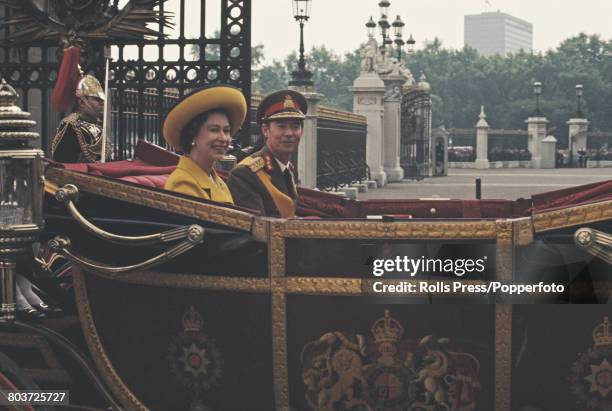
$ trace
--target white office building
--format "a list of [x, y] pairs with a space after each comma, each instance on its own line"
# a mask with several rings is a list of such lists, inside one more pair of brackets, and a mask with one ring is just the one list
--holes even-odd
[[476, 49], [481, 55], [490, 56], [497, 54], [502, 55], [506, 55], [512, 53], [516, 53], [522, 50], [526, 52], [531, 52], [533, 48], [533, 25], [526, 21], [502, 12], [496, 11], [464, 16], [464, 44]]

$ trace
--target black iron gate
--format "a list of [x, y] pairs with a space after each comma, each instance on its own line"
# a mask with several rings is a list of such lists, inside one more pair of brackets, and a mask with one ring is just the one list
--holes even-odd
[[[159, 9], [172, 6], [174, 28], [165, 27], [161, 22], [155, 29], [165, 35], [157, 39], [139, 38], [119, 41], [99, 40], [90, 43], [91, 56], [85, 71], [95, 74], [102, 82], [104, 78], [104, 55], [112, 54], [109, 85], [111, 89], [113, 118], [112, 131], [115, 159], [131, 158], [136, 141], [139, 137], [158, 144], [163, 144], [161, 132], [164, 117], [173, 102], [191, 89], [207, 84], [225, 83], [241, 88], [249, 102], [251, 89], [251, 0], [188, 0], [178, 0], [171, 3], [160, 2]], [[48, 145], [55, 132], [60, 115], [51, 109], [50, 100], [59, 67], [58, 42], [40, 41], [10, 43], [4, 40], [9, 37], [11, 28], [5, 26], [0, 32], [0, 74], [19, 90], [22, 97], [21, 106], [32, 113], [39, 124], [42, 140], [42, 147], [48, 154]], [[34, 7], [43, 12], [52, 13], [50, 2], [36, 2], [32, 0], [23, 0], [24, 7]], [[206, 17], [213, 4], [218, 6], [220, 22]], [[0, 8], [0, 17], [9, 16], [16, 11], [5, 6]], [[248, 121], [238, 137], [243, 140], [248, 140]], [[219, 29], [211, 33], [211, 22]], [[113, 0], [113, 6], [122, 6], [118, 1]], [[110, 0], [97, 2], [110, 4]]]
[[431, 100], [429, 92], [417, 89], [409, 92], [403, 96], [401, 107], [401, 127], [400, 150], [400, 165], [404, 171], [405, 178], [422, 178], [429, 175], [430, 161], [431, 113]]

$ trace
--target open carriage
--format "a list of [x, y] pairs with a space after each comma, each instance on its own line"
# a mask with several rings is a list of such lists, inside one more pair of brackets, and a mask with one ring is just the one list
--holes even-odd
[[[134, 160], [101, 164], [46, 164], [45, 240], [71, 261], [78, 322], [94, 367], [117, 404], [126, 409], [177, 410], [518, 410], [528, 406], [559, 410], [603, 410], [610, 406], [610, 340], [607, 305], [568, 305], [564, 303], [606, 303], [610, 294], [609, 234], [612, 230], [612, 180], [512, 201], [431, 199], [358, 201], [300, 188], [299, 219], [267, 218], [247, 210], [167, 192], [160, 188], [178, 160], [174, 155], [141, 142]], [[513, 305], [508, 295], [445, 293], [440, 289], [399, 293], [393, 298], [373, 298], [371, 256], [393, 256], [409, 253], [430, 257], [485, 256], [487, 268], [477, 276], [449, 277], [434, 273], [407, 281], [441, 284], [459, 281], [469, 284], [554, 282], [566, 285], [563, 293], [527, 297], [519, 302], [556, 304]], [[46, 361], [72, 390], [84, 384], [68, 365]], [[54, 359], [53, 348], [38, 344], [37, 349]], [[49, 373], [39, 376], [39, 385], [49, 384]]]

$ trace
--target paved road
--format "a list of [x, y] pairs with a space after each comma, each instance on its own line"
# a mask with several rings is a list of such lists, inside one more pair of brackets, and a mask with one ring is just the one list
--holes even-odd
[[392, 183], [383, 188], [373, 189], [366, 193], [359, 193], [358, 199], [385, 199], [418, 198], [438, 196], [446, 198], [471, 199], [475, 197], [475, 178], [482, 178], [482, 197], [494, 199], [516, 199], [522, 197], [527, 198], [533, 194], [557, 190], [568, 187], [612, 179], [612, 168], [597, 168], [595, 169], [561, 169], [549, 170], [515, 169], [478, 170], [464, 169], [451, 169], [448, 177], [438, 177], [415, 181], [405, 180], [401, 182]]

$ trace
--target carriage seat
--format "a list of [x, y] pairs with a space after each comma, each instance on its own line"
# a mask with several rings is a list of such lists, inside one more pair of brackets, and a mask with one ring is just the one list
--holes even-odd
[[146, 186], [163, 189], [166, 181], [170, 174], [162, 174], [160, 175], [141, 175], [129, 176], [121, 177], [120, 180], [126, 181], [141, 185]]
[[[348, 199], [334, 194], [298, 187], [299, 200], [296, 211], [299, 216], [313, 216], [339, 218], [355, 218], [362, 219], [372, 215], [387, 215], [410, 216], [414, 218], [490, 218], [512, 218], [530, 215], [545, 211], [608, 200], [612, 199], [612, 180], [608, 180], [534, 195], [529, 199], [507, 200], [465, 200], [449, 199], [443, 200], [423, 199], [370, 200], [364, 201]], [[144, 186], [162, 189], [169, 175], [176, 167], [179, 156], [162, 148], [140, 140], [136, 148], [134, 159], [118, 161], [102, 164], [97, 163], [81, 164], [64, 164], [60, 166], [76, 171], [113, 178]], [[226, 179], [228, 174], [220, 171], [221, 178]]]

